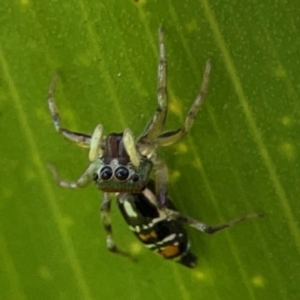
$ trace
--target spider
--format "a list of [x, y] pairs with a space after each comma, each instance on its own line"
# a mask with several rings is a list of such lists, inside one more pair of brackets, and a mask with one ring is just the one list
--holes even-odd
[[102, 218], [107, 234], [107, 244], [109, 249], [114, 252], [120, 252], [116, 246], [112, 239], [109, 214], [110, 208], [110, 202], [109, 193], [139, 193], [145, 189], [151, 172], [154, 168], [155, 178], [155, 192], [159, 209], [163, 210], [166, 209], [167, 195], [166, 184], [167, 186], [167, 168], [165, 164], [157, 155], [156, 151], [159, 146], [166, 146], [174, 144], [185, 136], [193, 126], [195, 118], [205, 99], [207, 91], [211, 69], [211, 64], [210, 59], [206, 61], [201, 88], [187, 114], [184, 125], [177, 130], [163, 131], [164, 126], [167, 115], [168, 104], [167, 89], [167, 65], [165, 51], [164, 31], [161, 26], [158, 31], [159, 61], [158, 65], [157, 88], [157, 96], [158, 106], [152, 118], [146, 126], [142, 134], [135, 140], [130, 129], [126, 128], [122, 133], [111, 133], [106, 136], [104, 134], [103, 125], [97, 125], [92, 135], [82, 133], [74, 132], [62, 127], [59, 114], [55, 103], [54, 94], [58, 78], [57, 73], [53, 78], [48, 91], [47, 101], [55, 129], [68, 140], [82, 147], [90, 148], [89, 153], [90, 164], [77, 181], [69, 181], [61, 179], [54, 166], [48, 165], [58, 184], [63, 187], [70, 188], [81, 188], [86, 186], [93, 181], [103, 193], [103, 200], [101, 206], [101, 212]]

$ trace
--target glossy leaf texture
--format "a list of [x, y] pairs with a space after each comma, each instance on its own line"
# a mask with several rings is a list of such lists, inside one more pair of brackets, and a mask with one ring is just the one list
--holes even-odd
[[[4, 0], [0, 8], [0, 154], [1, 185], [0, 210], [0, 299], [124, 299], [298, 299], [300, 270], [299, 193], [300, 182], [299, 169], [299, 92], [300, 7], [298, 1], [220, 1], [196, 0], [174, 1], [143, 0], [103, 1], [87, 0], [45, 1], [28, 0], [12, 1]], [[76, 180], [88, 165], [88, 151], [70, 144], [55, 132], [46, 103], [47, 90], [55, 71], [60, 75], [55, 98], [65, 127], [80, 132], [91, 133], [97, 124], [102, 123], [106, 133], [119, 132], [128, 127], [138, 136], [156, 109], [157, 54], [157, 30], [160, 25], [164, 25], [168, 65], [169, 115], [166, 128], [175, 129], [183, 124], [186, 114], [200, 87], [205, 61], [210, 58], [213, 64], [208, 96], [189, 135], [177, 144], [158, 151], [169, 167], [169, 194], [180, 211], [211, 224], [217, 224], [248, 212], [263, 211], [265, 218], [247, 222], [210, 236], [188, 229], [193, 251], [199, 256], [199, 265], [193, 270], [163, 260], [141, 246], [127, 228], [116, 206], [111, 207], [114, 235], [121, 248], [137, 253], [137, 264], [107, 252], [99, 214], [99, 205], [102, 195], [93, 185], [83, 190], [67, 190], [57, 186], [45, 164], [52, 162], [64, 178]]]

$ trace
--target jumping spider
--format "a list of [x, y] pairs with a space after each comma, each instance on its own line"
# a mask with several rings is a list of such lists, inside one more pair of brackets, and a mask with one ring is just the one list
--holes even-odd
[[202, 84], [198, 94], [186, 116], [185, 122], [183, 126], [177, 130], [162, 132], [167, 115], [168, 104], [167, 91], [167, 65], [165, 53], [165, 46], [163, 29], [161, 27], [158, 32], [159, 57], [157, 83], [157, 96], [158, 106], [152, 118], [145, 128], [140, 137], [135, 140], [130, 129], [126, 128], [122, 133], [112, 133], [105, 136], [103, 132], [103, 125], [97, 125], [92, 135], [74, 132], [62, 127], [61, 126], [60, 117], [54, 99], [54, 93], [58, 77], [59, 76], [55, 75], [49, 88], [47, 101], [52, 117], [55, 129], [67, 139], [81, 147], [90, 148], [89, 155], [90, 165], [77, 181], [71, 182], [61, 179], [53, 165], [49, 166], [58, 184], [63, 187], [72, 188], [79, 188], [84, 187], [94, 180], [98, 187], [103, 193], [103, 201], [101, 205], [102, 220], [105, 226], [107, 237], [107, 245], [110, 250], [116, 252], [120, 252], [116, 246], [112, 239], [109, 214], [110, 208], [110, 200], [107, 193], [127, 193], [129, 194], [142, 192], [145, 188], [149, 179], [150, 173], [153, 167], [155, 174], [155, 193], [159, 209], [167, 212], [166, 201], [167, 203], [167, 193], [166, 189], [167, 181], [167, 167], [156, 153], [158, 147], [172, 145], [181, 139], [192, 127], [197, 113], [203, 103], [206, 96], [211, 68], [211, 64], [210, 59], [206, 61]]

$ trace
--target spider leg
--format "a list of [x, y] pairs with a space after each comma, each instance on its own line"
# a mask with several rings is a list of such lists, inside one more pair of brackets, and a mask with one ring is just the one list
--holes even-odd
[[164, 32], [162, 27], [160, 27], [158, 33], [159, 58], [158, 68], [157, 75], [157, 94], [158, 106], [154, 115], [150, 121], [147, 125], [142, 135], [138, 138], [138, 143], [149, 144], [160, 135], [166, 119], [167, 113], [167, 105], [168, 103], [166, 81], [167, 83], [167, 64], [165, 52]]
[[110, 215], [109, 217], [111, 206], [111, 201], [108, 196], [108, 193], [103, 193], [103, 199], [100, 208], [101, 220], [104, 227], [104, 229], [106, 233], [106, 245], [108, 250], [113, 253], [119, 254], [123, 256], [127, 257], [133, 260], [136, 260], [130, 254], [123, 251], [118, 248], [113, 238], [112, 233], [112, 229]]
[[234, 219], [224, 223], [217, 225], [210, 225], [203, 222], [182, 214], [179, 212], [171, 209], [165, 208], [164, 209], [165, 213], [170, 217], [187, 224], [192, 227], [200, 231], [205, 233], [212, 234], [219, 231], [232, 226], [236, 225], [236, 224], [241, 222], [258, 218], [263, 216], [263, 213], [260, 212], [252, 213], [240, 216]]
[[48, 90], [48, 94], [47, 99], [49, 109], [52, 116], [53, 123], [56, 130], [57, 131], [62, 134], [65, 138], [78, 145], [78, 146], [87, 148], [90, 146], [90, 142], [91, 136], [86, 134], [74, 132], [67, 129], [61, 127], [60, 123], [60, 116], [56, 107], [54, 96], [56, 85], [59, 75], [56, 73], [53, 78]]
[[92, 180], [93, 182], [93, 175], [96, 170], [97, 170], [99, 162], [97, 161], [96, 161], [92, 163], [80, 177], [77, 181], [69, 181], [61, 179], [56, 169], [52, 164], [48, 164], [48, 167], [52, 173], [58, 185], [65, 188], [83, 188], [87, 186]]
[[162, 208], [166, 206], [167, 200], [167, 193], [168, 173], [168, 169], [165, 163], [160, 159], [156, 157], [153, 161], [154, 165], [155, 179], [156, 184], [155, 185], [155, 191], [159, 208]]
[[175, 143], [183, 137], [192, 127], [194, 123], [195, 118], [205, 99], [207, 91], [211, 69], [211, 61], [207, 59], [206, 63], [201, 86], [200, 90], [189, 111], [186, 117], [184, 126], [183, 127], [173, 131], [164, 132], [164, 133], [158, 136], [155, 142], [157, 145], [164, 146], [170, 145]]
[[161, 133], [166, 119], [168, 106], [167, 87], [167, 64], [165, 50], [164, 33], [162, 27], [160, 27], [158, 33], [159, 60], [157, 74], [157, 96], [158, 106], [154, 115], [150, 121], [147, 125], [142, 135], [138, 138], [136, 143], [139, 153], [150, 158], [154, 165], [156, 182], [156, 194], [160, 208], [165, 205], [167, 195], [166, 188], [168, 177], [168, 171], [166, 166], [161, 160], [156, 157], [155, 151], [157, 146], [154, 142]]

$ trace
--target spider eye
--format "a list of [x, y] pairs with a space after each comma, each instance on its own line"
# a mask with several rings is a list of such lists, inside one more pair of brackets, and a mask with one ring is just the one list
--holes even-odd
[[93, 180], [96, 181], [98, 180], [99, 176], [97, 173], [94, 173], [93, 176]]
[[120, 181], [125, 181], [127, 180], [129, 176], [129, 172], [127, 168], [125, 167], [118, 167], [115, 171], [115, 177]]
[[100, 176], [101, 180], [106, 181], [110, 180], [112, 178], [113, 172], [111, 168], [111, 167], [106, 166], [102, 168], [100, 172]]
[[131, 178], [132, 181], [134, 182], [138, 182], [139, 180], [139, 176], [137, 174], [133, 174]]

